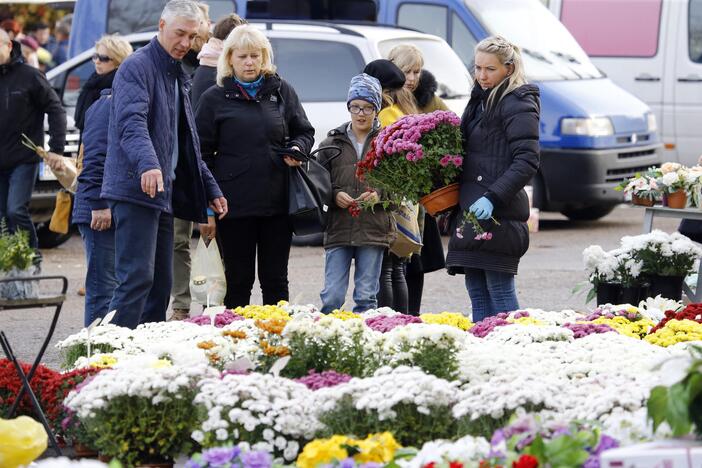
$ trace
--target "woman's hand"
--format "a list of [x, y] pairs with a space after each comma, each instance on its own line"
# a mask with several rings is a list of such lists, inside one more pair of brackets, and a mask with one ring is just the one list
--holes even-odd
[[199, 224], [200, 236], [208, 242], [216, 237], [216, 224], [214, 216], [208, 216], [208, 222], [205, 224]]
[[102, 231], [110, 229], [111, 225], [111, 210], [108, 208], [104, 209], [98, 210], [92, 210], [91, 215], [91, 219], [90, 228], [97, 231]]
[[227, 201], [225, 197], [219, 197], [211, 200], [209, 206], [215, 213], [219, 214], [218, 218], [221, 220], [227, 215], [228, 211], [228, 205]]
[[336, 204], [342, 209], [346, 209], [355, 201], [348, 193], [341, 191], [339, 192], [338, 192], [335, 198]]
[[[290, 156], [284, 156], [283, 159], [286, 164], [290, 167], [300, 167], [302, 164], [302, 162], [295, 159]], [[299, 147], [297, 146], [293, 146], [290, 148], [300, 151]]]

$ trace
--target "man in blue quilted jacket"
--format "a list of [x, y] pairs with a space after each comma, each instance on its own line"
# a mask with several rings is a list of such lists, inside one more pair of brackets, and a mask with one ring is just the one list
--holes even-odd
[[198, 137], [189, 96], [190, 79], [183, 73], [180, 62], [189, 50], [198, 30], [202, 17], [197, 4], [191, 0], [172, 0], [164, 7], [159, 24], [159, 34], [121, 64], [114, 80], [108, 137], [108, 146], [101, 197], [109, 201], [115, 225], [115, 272], [117, 284], [109, 309], [117, 311], [113, 324], [133, 328], [142, 323], [165, 320], [172, 284], [173, 216], [206, 224], [208, 206], [222, 218], [227, 212], [227, 202], [201, 157]]

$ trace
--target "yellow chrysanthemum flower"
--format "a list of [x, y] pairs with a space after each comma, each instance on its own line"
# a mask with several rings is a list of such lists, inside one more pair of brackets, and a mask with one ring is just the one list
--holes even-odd
[[474, 325], [469, 318], [459, 313], [451, 312], [443, 312], [435, 314], [429, 313], [420, 315], [420, 319], [425, 323], [430, 324], [437, 324], [453, 326], [462, 330], [468, 330]]
[[156, 369], [172, 367], [172, 362], [168, 359], [163, 358], [165, 359], [159, 359], [155, 361], [151, 365], [150, 367]]
[[529, 316], [525, 316], [527, 317], [523, 317], [515, 319], [511, 318], [507, 319], [507, 321], [516, 324], [531, 326], [545, 326], [546, 324], [545, 322]]
[[336, 435], [326, 439], [316, 439], [306, 444], [302, 452], [297, 459], [297, 466], [301, 468], [316, 468], [318, 465], [330, 463], [336, 460], [342, 460], [348, 457], [348, 453], [343, 446], [348, 444], [349, 440], [346, 436]]
[[702, 341], [702, 324], [692, 320], [687, 319], [681, 320], [674, 319], [669, 321], [660, 329], [644, 338], [648, 342], [655, 345], [666, 347], [682, 342], [693, 341]]
[[90, 366], [96, 368], [109, 368], [118, 362], [117, 358], [112, 355], [108, 354], [102, 354], [95, 358], [91, 361]]
[[354, 441], [350, 444], [357, 446], [361, 452], [352, 457], [358, 463], [376, 463], [385, 464], [393, 460], [396, 451], [402, 447], [394, 438], [392, 434], [388, 432], [382, 432], [384, 433], [372, 434], [368, 436], [363, 440]]
[[631, 321], [625, 317], [621, 316], [616, 316], [612, 318], [601, 317], [589, 323], [600, 324], [605, 324], [616, 330], [618, 333], [635, 338], [641, 339], [647, 335], [649, 330], [656, 324], [653, 321], [647, 318]]
[[371, 434], [361, 441], [340, 435], [335, 435], [327, 439], [316, 439], [306, 445], [297, 460], [297, 466], [301, 468], [314, 468], [324, 464], [328, 464], [348, 458], [349, 454], [345, 447], [352, 446], [358, 448], [358, 452], [352, 458], [358, 463], [367, 463], [371, 462], [384, 464], [393, 460], [396, 451], [401, 448], [390, 432]]
[[329, 314], [329, 316], [344, 321], [352, 319], [359, 319], [362, 317], [358, 314], [354, 313], [350, 311], [347, 311], [335, 309], [332, 313]]
[[232, 311], [237, 314], [249, 319], [260, 320], [278, 319], [288, 321], [291, 317], [284, 309], [277, 305], [250, 305], [243, 307], [238, 307]]

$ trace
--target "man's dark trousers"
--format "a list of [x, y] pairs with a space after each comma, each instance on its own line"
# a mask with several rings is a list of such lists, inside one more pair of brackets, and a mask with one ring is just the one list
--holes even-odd
[[149, 208], [129, 202], [110, 201], [115, 227], [115, 273], [117, 284], [109, 309], [118, 311], [112, 322], [116, 325], [133, 328], [142, 323], [164, 321], [170, 298], [172, 283], [172, 260], [174, 244], [173, 216], [157, 209]]
[[39, 169], [39, 163], [25, 163], [10, 169], [0, 169], [0, 219], [5, 218], [9, 232], [13, 232], [19, 229], [27, 231], [29, 235], [30, 246], [34, 248], [38, 247], [37, 235], [28, 208]]

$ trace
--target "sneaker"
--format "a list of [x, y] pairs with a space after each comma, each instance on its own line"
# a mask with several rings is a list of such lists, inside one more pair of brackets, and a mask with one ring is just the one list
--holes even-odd
[[189, 318], [189, 310], [187, 309], [178, 309], [174, 308], [173, 310], [173, 314], [171, 316], [167, 321], [179, 321], [184, 320]]

